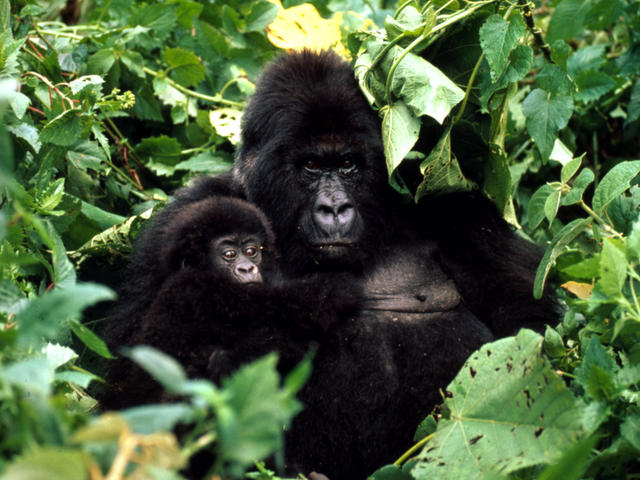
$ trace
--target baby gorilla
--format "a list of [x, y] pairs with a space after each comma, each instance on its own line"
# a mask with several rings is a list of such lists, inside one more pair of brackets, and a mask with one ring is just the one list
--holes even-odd
[[[350, 276], [327, 278], [321, 274], [301, 280], [288, 281], [280, 275], [274, 235], [267, 219], [258, 208], [241, 199], [217, 196], [190, 204], [167, 221], [158, 266], [162, 278], [161, 285], [130, 343], [151, 345], [176, 358], [185, 368], [189, 376], [205, 377], [217, 381], [243, 364], [272, 351], [280, 353], [279, 369], [284, 372], [294, 367], [315, 343], [323, 338], [330, 327], [359, 306], [360, 295], [351, 285]], [[121, 359], [110, 373], [115, 389], [106, 405], [111, 408], [163, 400], [161, 388], [139, 368], [131, 368], [130, 362]]]

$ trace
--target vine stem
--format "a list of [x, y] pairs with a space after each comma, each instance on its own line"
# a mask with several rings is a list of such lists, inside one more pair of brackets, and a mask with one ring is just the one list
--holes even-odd
[[618, 237], [622, 237], [622, 234], [618, 232], [614, 229], [601, 217], [592, 209], [581, 199], [580, 204], [581, 208], [587, 212], [591, 217], [603, 227], [606, 232], [613, 236]]
[[475, 65], [468, 82], [466, 88], [465, 95], [458, 111], [452, 121], [454, 124], [458, 122], [462, 116], [466, 108], [467, 103], [469, 98], [472, 87], [482, 62], [484, 59], [484, 53], [482, 53], [479, 58]]
[[543, 37], [540, 29], [536, 27], [533, 18], [533, 12], [531, 8], [529, 0], [518, 0], [518, 4], [523, 8], [523, 17], [529, 31], [533, 34], [536, 45], [540, 48], [545, 58], [548, 62], [552, 62], [551, 57], [551, 49]]
[[419, 36], [405, 48], [400, 56], [393, 63], [388, 73], [385, 85], [385, 97], [387, 102], [391, 103], [390, 92], [391, 94], [391, 80], [396, 69], [402, 60], [419, 44], [426, 39], [428, 35], [434, 34], [463, 19], [473, 14], [477, 10], [487, 5], [495, 2], [497, 0], [488, 0], [490, 1], [481, 2], [467, 10], [465, 10], [448, 18], [443, 22], [435, 26], [428, 32], [423, 33]]
[[435, 433], [432, 433], [424, 438], [420, 441], [414, 445], [408, 450], [399, 458], [394, 462], [394, 465], [399, 466], [403, 464], [407, 459], [434, 437]]
[[[177, 90], [186, 95], [206, 101], [239, 108], [244, 108], [244, 103], [224, 99], [219, 95], [215, 96], [211, 96], [199, 93], [192, 90], [188, 89], [177, 83], [168, 77], [165, 77], [170, 85]], [[162, 76], [159, 72], [153, 70], [147, 67], [143, 67], [144, 72], [155, 77]]]

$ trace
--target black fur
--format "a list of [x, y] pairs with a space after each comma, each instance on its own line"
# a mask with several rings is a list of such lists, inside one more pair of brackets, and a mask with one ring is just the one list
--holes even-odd
[[[338, 321], [341, 313], [355, 309], [361, 300], [348, 275], [336, 276], [314, 275], [293, 283], [280, 277], [277, 266], [278, 256], [269, 222], [261, 211], [244, 200], [216, 196], [188, 204], [166, 222], [164, 230], [165, 245], [160, 246], [156, 264], [160, 286], [143, 316], [138, 329], [127, 343], [131, 345], [144, 344], [153, 346], [176, 358], [192, 377], [208, 377], [216, 382], [243, 364], [272, 351], [278, 351], [280, 355], [279, 369], [284, 372], [290, 371], [318, 340], [322, 340], [330, 326]], [[261, 267], [264, 283], [246, 284], [231, 280], [227, 271], [217, 271], [210, 260], [210, 245], [217, 239], [230, 234], [252, 235], [259, 239], [263, 246]], [[116, 408], [162, 400], [162, 388], [126, 358], [113, 363], [110, 373], [110, 390], [102, 401], [107, 407]]]
[[[291, 470], [324, 472], [333, 480], [364, 478], [381, 465], [393, 461], [410, 446], [416, 425], [441, 399], [439, 391], [450, 382], [471, 351], [494, 338], [514, 333], [522, 326], [538, 328], [556, 321], [556, 301], [551, 295], [537, 302], [532, 296], [532, 283], [540, 254], [536, 248], [516, 235], [488, 199], [476, 193], [461, 193], [426, 199], [419, 205], [405, 205], [388, 184], [378, 119], [359, 90], [351, 68], [334, 54], [303, 52], [285, 55], [266, 68], [243, 117], [242, 145], [232, 175], [203, 179], [179, 193], [175, 202], [159, 215], [140, 242], [133, 282], [141, 282], [140, 297], [130, 300], [129, 312], [145, 312], [159, 288], [158, 273], [147, 264], [156, 256], [171, 219], [190, 204], [226, 188], [260, 207], [271, 221], [282, 256], [280, 268], [299, 283], [321, 273], [337, 279], [349, 271], [358, 280], [353, 288], [362, 290], [362, 308], [354, 315], [341, 315], [320, 341], [312, 377], [300, 396], [306, 407], [288, 431], [285, 455]], [[137, 330], [136, 320], [119, 314], [121, 342]], [[277, 350], [290, 346], [288, 326], [282, 326], [282, 334], [273, 344]]]

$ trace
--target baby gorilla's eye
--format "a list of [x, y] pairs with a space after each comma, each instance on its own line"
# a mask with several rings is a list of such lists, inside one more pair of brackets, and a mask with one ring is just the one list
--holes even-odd
[[254, 256], [258, 253], [258, 249], [254, 247], [247, 247], [244, 251], [245, 255], [249, 257], [253, 257]]
[[225, 250], [222, 255], [226, 260], [230, 260], [234, 259], [237, 255], [237, 253], [235, 250], [229, 249], [230, 250]]

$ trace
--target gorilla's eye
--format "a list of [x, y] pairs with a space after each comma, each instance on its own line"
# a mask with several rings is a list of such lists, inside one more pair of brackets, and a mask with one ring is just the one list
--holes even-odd
[[317, 161], [313, 160], [307, 160], [304, 165], [306, 169], [311, 170], [316, 170], [320, 168], [319, 164]]
[[237, 253], [235, 250], [229, 249], [230, 250], [225, 250], [222, 255], [223, 256], [225, 260], [230, 260], [234, 259], [237, 255]]
[[341, 168], [341, 169], [347, 171], [349, 171], [355, 168], [355, 164], [352, 160], [346, 159], [342, 161]]
[[247, 247], [244, 251], [245, 255], [249, 257], [253, 257], [254, 256], [258, 253], [258, 249], [254, 247]]

